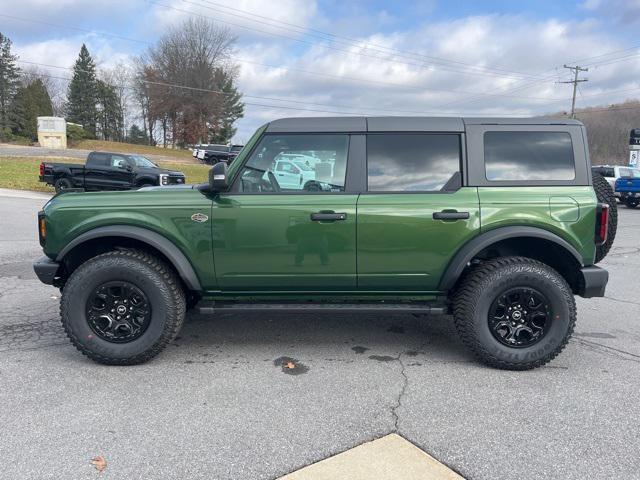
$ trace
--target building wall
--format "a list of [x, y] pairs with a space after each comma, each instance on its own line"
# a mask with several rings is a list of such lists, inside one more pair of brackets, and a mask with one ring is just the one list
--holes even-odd
[[38, 129], [38, 141], [41, 147], [57, 149], [67, 149], [66, 126], [65, 118], [55, 117], [38, 117], [37, 121]]

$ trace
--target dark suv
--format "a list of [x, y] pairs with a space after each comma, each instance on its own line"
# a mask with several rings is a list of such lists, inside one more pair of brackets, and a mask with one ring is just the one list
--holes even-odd
[[[594, 265], [606, 255], [616, 231], [608, 231], [616, 205], [606, 180], [591, 174], [584, 125], [574, 120], [445, 118], [282, 118], [260, 128], [230, 167], [222, 161], [211, 169], [208, 183], [184, 189], [148, 189], [144, 192], [103, 194], [71, 193], [50, 200], [39, 215], [40, 240], [46, 256], [34, 264], [40, 280], [62, 288], [61, 313], [65, 330], [76, 348], [96, 361], [112, 364], [138, 364], [155, 356], [179, 333], [187, 308], [197, 304], [201, 313], [265, 310], [451, 314], [462, 340], [480, 360], [495, 367], [518, 370], [539, 367], [554, 358], [565, 346], [576, 324], [575, 294], [586, 298], [604, 296], [608, 272]], [[306, 170], [280, 183], [279, 168], [286, 161]]]

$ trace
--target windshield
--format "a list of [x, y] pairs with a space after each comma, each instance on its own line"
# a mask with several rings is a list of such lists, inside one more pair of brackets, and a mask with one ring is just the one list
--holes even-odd
[[631, 168], [620, 168], [619, 172], [621, 177], [623, 177], [640, 178], [640, 171], [639, 169]]
[[242, 150], [243, 146], [232, 146], [230, 151], [235, 153], [236, 152], [240, 152]]
[[294, 164], [302, 170], [305, 171], [312, 171], [313, 169], [312, 167], [308, 165], [301, 161], [294, 161]]
[[141, 167], [156, 167], [158, 166], [145, 157], [136, 155], [131, 155], [130, 157], [134, 162], [136, 166]]

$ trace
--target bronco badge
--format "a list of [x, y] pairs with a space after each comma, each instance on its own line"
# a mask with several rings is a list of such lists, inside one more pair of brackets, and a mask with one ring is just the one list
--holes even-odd
[[191, 216], [191, 220], [201, 223], [205, 222], [208, 220], [208, 216], [202, 213], [196, 213]]

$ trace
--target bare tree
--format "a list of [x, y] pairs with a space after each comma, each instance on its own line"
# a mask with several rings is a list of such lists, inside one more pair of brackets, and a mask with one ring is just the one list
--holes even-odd
[[151, 100], [150, 83], [147, 81], [154, 78], [153, 68], [145, 57], [140, 57], [135, 63], [134, 72], [132, 82], [132, 90], [135, 100], [138, 105], [140, 112], [140, 117], [143, 123], [143, 128], [148, 138], [150, 146], [155, 144], [154, 136], [155, 124], [157, 119], [153, 114], [151, 106]]
[[146, 103], [142, 109], [147, 112], [146, 124], [159, 122], [162, 128], [163, 143], [170, 141], [172, 145], [197, 143], [211, 138], [211, 125], [228, 125], [222, 118], [230, 118], [226, 111], [232, 109], [234, 113], [234, 120], [242, 116], [243, 106], [240, 95], [233, 86], [236, 70], [230, 59], [235, 38], [228, 29], [218, 27], [207, 19], [188, 19], [181, 25], [172, 29], [139, 60], [144, 68], [138, 68], [137, 80], [145, 85], [138, 85], [138, 90], [145, 93]]
[[132, 104], [134, 101], [133, 89], [134, 73], [133, 69], [130, 65], [120, 61], [110, 68], [101, 68], [98, 73], [99, 78], [106, 84], [112, 87], [116, 94], [119, 109], [123, 116], [123, 120], [119, 136], [123, 139], [125, 136], [129, 126], [132, 121], [131, 117]]
[[36, 66], [29, 66], [21, 71], [23, 84], [30, 84], [36, 80], [40, 80], [46, 89], [50, 97], [54, 116], [64, 116], [64, 109], [66, 100], [67, 80], [60, 78], [56, 78], [42, 69]]

